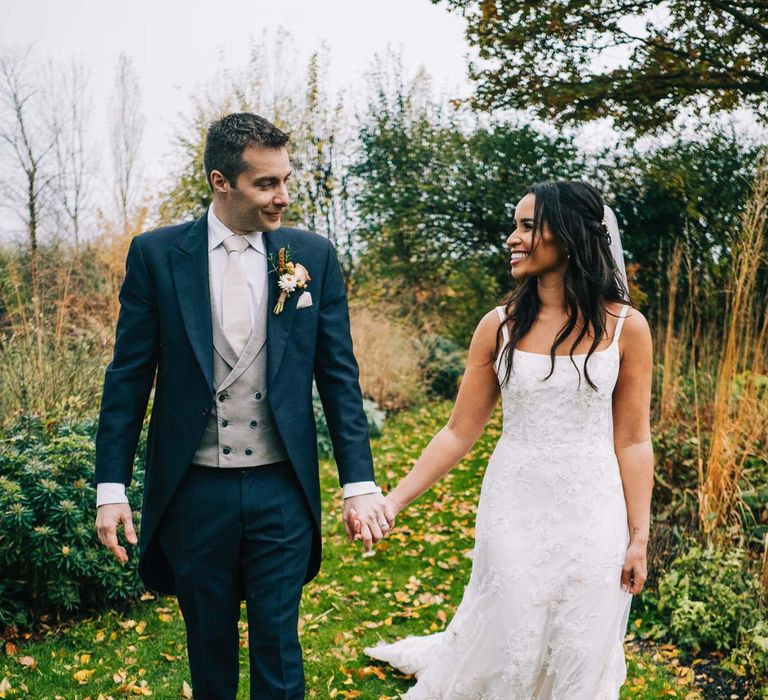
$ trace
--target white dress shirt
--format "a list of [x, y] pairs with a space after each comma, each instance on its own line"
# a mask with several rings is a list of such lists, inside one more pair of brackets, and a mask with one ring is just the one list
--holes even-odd
[[[222, 308], [222, 294], [224, 273], [228, 262], [228, 254], [221, 242], [233, 234], [218, 218], [211, 205], [208, 210], [208, 251], [210, 286], [213, 304], [217, 311], [219, 319], [223, 319]], [[245, 269], [250, 295], [252, 322], [252, 327], [256, 326], [259, 305], [268, 301], [261, 298], [264, 287], [264, 277], [268, 274], [268, 270], [263, 231], [254, 231], [243, 236], [250, 244], [241, 255], [242, 264]], [[124, 484], [113, 482], [97, 483], [97, 506], [113, 503], [128, 503]], [[344, 498], [372, 493], [380, 493], [381, 489], [372, 481], [352, 482], [343, 485]]]

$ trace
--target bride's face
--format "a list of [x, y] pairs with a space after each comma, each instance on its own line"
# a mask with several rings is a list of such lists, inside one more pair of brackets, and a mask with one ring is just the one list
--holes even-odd
[[552, 272], [563, 272], [567, 264], [567, 257], [562, 245], [551, 231], [548, 222], [544, 219], [542, 228], [533, 236], [535, 196], [531, 193], [523, 197], [517, 205], [515, 213], [515, 228], [506, 241], [511, 252], [510, 267], [512, 276], [519, 279], [541, 275]]

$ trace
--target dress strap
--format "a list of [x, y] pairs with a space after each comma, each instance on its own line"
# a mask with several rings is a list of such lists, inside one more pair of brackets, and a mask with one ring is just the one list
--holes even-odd
[[503, 306], [497, 306], [496, 310], [502, 325], [502, 334], [505, 344], [509, 342], [510, 338], [509, 335], [509, 331], [506, 323], [505, 322], [506, 316], [505, 311]]
[[620, 336], [624, 321], [630, 307], [627, 305], [622, 305], [622, 306], [617, 323], [614, 333], [614, 337], [611, 345], [618, 343], [619, 336]]

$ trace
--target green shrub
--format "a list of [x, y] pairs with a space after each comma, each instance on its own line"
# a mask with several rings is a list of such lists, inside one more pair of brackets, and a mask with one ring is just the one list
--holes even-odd
[[758, 578], [751, 569], [744, 550], [737, 547], [723, 549], [695, 544], [673, 561], [670, 568], [659, 582], [657, 605], [660, 616], [668, 626], [668, 630], [674, 642], [683, 649], [698, 652], [701, 648], [728, 651], [736, 647], [740, 635], [755, 626], [759, 618], [758, 604], [760, 599]]
[[[739, 644], [725, 663], [727, 667], [738, 675], [746, 674], [752, 677], [764, 679], [768, 677], [768, 623], [764, 619], [758, 621], [752, 628], [745, 631], [742, 635]], [[763, 694], [757, 697], [768, 698], [768, 686], [763, 688]]]
[[456, 395], [460, 381], [463, 375], [465, 367], [464, 353], [456, 343], [442, 336], [435, 336], [427, 341], [428, 353], [423, 368], [425, 382], [429, 392], [433, 396], [453, 400]]
[[[329, 459], [333, 458], [333, 448], [321, 401], [315, 385], [313, 385], [313, 406], [317, 432], [318, 455], [322, 458]], [[372, 399], [363, 399], [363, 406], [368, 422], [369, 433], [372, 438], [380, 435], [386, 418], [386, 413]]]
[[[6, 431], [0, 442], [0, 627], [7, 625], [28, 626], [43, 613], [99, 608], [136, 597], [144, 589], [136, 572], [137, 557], [133, 556], [128, 564], [123, 567], [99, 541], [95, 531], [95, 490], [92, 484], [94, 464], [94, 422], [59, 428], [53, 435], [47, 435], [40, 422], [34, 419], [25, 419]], [[143, 464], [139, 463], [127, 495], [132, 505], [140, 505], [143, 482]]]

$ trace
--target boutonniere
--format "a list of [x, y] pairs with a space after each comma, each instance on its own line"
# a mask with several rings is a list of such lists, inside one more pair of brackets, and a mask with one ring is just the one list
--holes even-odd
[[307, 287], [311, 279], [307, 270], [302, 264], [291, 261], [291, 253], [289, 248], [281, 247], [278, 252], [278, 256], [277, 265], [272, 265], [278, 276], [278, 285], [280, 292], [278, 300], [273, 310], [274, 315], [282, 312], [285, 302], [291, 294], [297, 289], [303, 289]]

